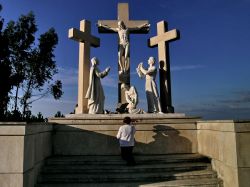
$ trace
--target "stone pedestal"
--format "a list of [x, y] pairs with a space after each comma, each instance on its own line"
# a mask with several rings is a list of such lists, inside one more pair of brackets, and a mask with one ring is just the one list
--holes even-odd
[[116, 135], [124, 117], [129, 116], [134, 120], [139, 120], [135, 123], [136, 127], [136, 145], [134, 151], [135, 154], [154, 154], [191, 153], [197, 153], [196, 122], [199, 118], [193, 117], [187, 117], [183, 114], [133, 114], [135, 115], [121, 114], [119, 115], [116, 114], [112, 115], [70, 115], [65, 118], [55, 118], [49, 119], [49, 123], [54, 123], [55, 130], [56, 132], [54, 136], [54, 151], [56, 155], [120, 155], [120, 150], [118, 140], [116, 139]]

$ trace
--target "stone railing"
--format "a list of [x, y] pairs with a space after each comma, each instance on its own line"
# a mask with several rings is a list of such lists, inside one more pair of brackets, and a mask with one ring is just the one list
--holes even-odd
[[250, 181], [249, 179], [250, 175], [250, 121], [243, 121], [221, 120], [217, 120], [215, 121], [198, 121], [197, 126], [198, 152], [211, 158], [213, 167], [218, 173], [219, 177], [223, 179], [225, 187], [250, 187]]
[[44, 160], [52, 154], [52, 125], [47, 125], [44, 123], [29, 124], [17, 122], [0, 122], [0, 181], [1, 187], [33, 187], [36, 181], [40, 169], [44, 162]]

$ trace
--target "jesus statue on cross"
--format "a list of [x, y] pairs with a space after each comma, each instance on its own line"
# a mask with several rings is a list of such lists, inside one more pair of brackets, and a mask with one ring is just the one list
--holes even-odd
[[[98, 23], [98, 27], [102, 27], [108, 30], [110, 30], [118, 33], [119, 37], [119, 46], [118, 55], [118, 59], [120, 70], [119, 74], [124, 73], [128, 71], [130, 65], [129, 58], [130, 54], [129, 47], [129, 34], [131, 31], [143, 29], [147, 29], [149, 28], [149, 24], [147, 24], [147, 23], [137, 27], [133, 28], [127, 28], [124, 22], [122, 21], [118, 21], [118, 27], [113, 28], [107, 25], [103, 25], [102, 23]], [[124, 57], [124, 63], [122, 59], [122, 58]]]
[[118, 3], [118, 15], [116, 20], [98, 20], [97, 24], [99, 33], [113, 33], [118, 34], [118, 72], [119, 76], [118, 87], [118, 105], [126, 103], [125, 92], [125, 91], [121, 89], [121, 84], [124, 83], [128, 86], [130, 87], [130, 68], [131, 64], [130, 55], [130, 34], [147, 34], [149, 31], [149, 25], [150, 27], [148, 20], [130, 20], [129, 17], [129, 8], [128, 3]]

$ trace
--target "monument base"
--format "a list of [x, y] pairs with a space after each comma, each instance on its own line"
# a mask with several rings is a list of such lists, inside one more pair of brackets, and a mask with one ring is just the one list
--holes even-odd
[[162, 109], [163, 113], [174, 113], [174, 107], [172, 106], [162, 106]]
[[84, 107], [80, 108], [77, 106], [76, 106], [74, 111], [76, 115], [77, 114], [81, 114], [88, 113], [88, 111], [87, 107]]
[[198, 152], [197, 147], [197, 134], [196, 121], [201, 118], [195, 117], [188, 117], [183, 114], [110, 114], [106, 115], [102, 114], [97, 115], [85, 114], [71, 114], [66, 116], [66, 118], [53, 118], [49, 119], [49, 122], [54, 124], [54, 130], [55, 130], [53, 146], [55, 155], [120, 155], [120, 150], [119, 143], [116, 137], [119, 127], [123, 124], [122, 121], [125, 116], [130, 116], [134, 122], [137, 131], [135, 136], [136, 142], [134, 153], [137, 154], [150, 154], [154, 155], [161, 154], [196, 153]]

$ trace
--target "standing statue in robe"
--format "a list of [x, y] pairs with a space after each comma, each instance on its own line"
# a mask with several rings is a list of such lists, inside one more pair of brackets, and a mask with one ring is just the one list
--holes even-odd
[[[129, 62], [130, 52], [129, 44], [130, 46], [129, 39], [129, 33], [130, 31], [135, 29], [136, 30], [144, 28], [148, 29], [150, 25], [148, 24], [144, 24], [139, 27], [133, 28], [127, 28], [124, 22], [122, 21], [118, 21], [118, 28], [112, 28], [106, 25], [99, 24], [98, 26], [101, 27], [111, 30], [115, 32], [118, 32], [119, 38], [119, 44], [118, 55], [119, 65], [120, 69], [119, 74], [127, 72], [130, 66], [130, 60]], [[124, 63], [122, 60], [123, 56], [124, 58]]]
[[109, 71], [110, 71], [110, 67], [108, 67], [102, 72], [101, 73], [98, 67], [99, 63], [99, 60], [95, 57], [94, 56], [91, 60], [91, 62], [92, 66], [90, 70], [89, 85], [85, 98], [89, 99], [88, 100], [88, 104], [89, 114], [103, 114], [104, 112], [104, 105], [105, 97], [103, 89], [100, 78], [103, 78], [108, 75]]
[[129, 86], [123, 83], [120, 88], [125, 90], [124, 94], [125, 92], [125, 98], [128, 104], [126, 107], [127, 108], [129, 113], [134, 114], [140, 114], [145, 113], [142, 109], [138, 109], [136, 108], [138, 103], [138, 96], [136, 88], [133, 86], [132, 85], [129, 89]]
[[141, 77], [145, 77], [146, 81], [145, 86], [146, 95], [148, 106], [148, 113], [162, 113], [159, 96], [157, 88], [157, 85], [155, 81], [156, 76], [157, 72], [157, 68], [155, 66], [155, 61], [154, 57], [149, 57], [148, 62], [148, 64], [149, 66], [147, 70], [143, 68], [143, 63], [140, 63], [137, 68], [137, 72], [140, 78]]

